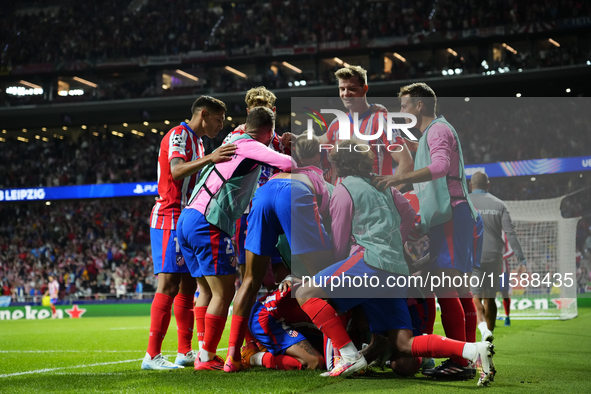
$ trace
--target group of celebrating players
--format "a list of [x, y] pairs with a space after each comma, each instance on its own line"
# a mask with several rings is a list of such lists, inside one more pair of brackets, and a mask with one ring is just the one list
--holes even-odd
[[[400, 375], [411, 375], [422, 369], [425, 375], [438, 378], [473, 379], [480, 370], [478, 386], [494, 381], [492, 331], [477, 323], [477, 313], [470, 287], [439, 287], [434, 294], [408, 286], [408, 275], [444, 275], [455, 277], [471, 273], [478, 264], [483, 229], [482, 220], [469, 199], [460, 142], [452, 125], [435, 113], [437, 100], [432, 88], [421, 82], [400, 89], [400, 111], [414, 116], [422, 136], [418, 142], [403, 139], [400, 133], [358, 150], [359, 140], [339, 138], [339, 123], [335, 120], [324, 135], [317, 138], [274, 133], [275, 95], [263, 87], [251, 89], [246, 94], [247, 122], [229, 134], [222, 146], [205, 156], [201, 137], [213, 138], [222, 128], [227, 107], [220, 100], [207, 96], [199, 97], [192, 106], [192, 119], [170, 130], [162, 140], [158, 161], [158, 199], [151, 213], [151, 242], [155, 273], [160, 277], [151, 312], [150, 338], [142, 369], [176, 369], [194, 365], [195, 370], [221, 370], [232, 373], [257, 365], [275, 369], [327, 369], [322, 376], [334, 377], [366, 372], [368, 364], [382, 366], [387, 363]], [[374, 135], [387, 109], [367, 102], [367, 75], [360, 66], [348, 66], [336, 71], [340, 97], [362, 135]], [[174, 364], [163, 357], [160, 348], [169, 325], [173, 304], [178, 334], [178, 354]], [[232, 301], [233, 309], [226, 361], [216, 355]], [[377, 283], [406, 283], [399, 286], [346, 287], [334, 282], [370, 277]], [[446, 337], [433, 335], [436, 294]], [[409, 251], [411, 242], [424, 243], [428, 236], [428, 251], [415, 260]], [[199, 352], [192, 349], [194, 321], [198, 330]], [[416, 189], [403, 195], [397, 189], [412, 183]], [[269, 291], [265, 297], [255, 300], [263, 284]], [[234, 290], [237, 269], [242, 278], [240, 289]], [[433, 358], [450, 358], [436, 369]], [[329, 153], [320, 149], [321, 143], [335, 146]], [[476, 326], [482, 330], [482, 341], [476, 342]], [[399, 165], [393, 174], [392, 159]], [[362, 342], [371, 344], [359, 352]]]

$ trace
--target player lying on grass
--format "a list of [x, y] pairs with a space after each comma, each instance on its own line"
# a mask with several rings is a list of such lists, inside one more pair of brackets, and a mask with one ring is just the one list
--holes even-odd
[[280, 235], [285, 234], [293, 255], [298, 256], [308, 270], [315, 272], [332, 260], [332, 248], [329, 237], [324, 228], [320, 212], [326, 211], [329, 203], [329, 195], [320, 169], [313, 167], [306, 167], [299, 169], [294, 169], [292, 174], [278, 174], [257, 190], [248, 219], [249, 227], [245, 244], [246, 254], [246, 268], [242, 283], [234, 301], [232, 322], [229, 343], [228, 357], [224, 368], [225, 372], [236, 372], [242, 369], [240, 350], [246, 332], [248, 320], [254, 300], [264, 277], [269, 257], [275, 250]]
[[287, 290], [279, 289], [270, 294], [259, 299], [253, 306], [249, 319], [248, 328], [258, 343], [266, 348], [266, 352], [259, 351], [258, 347], [248, 342], [242, 351], [242, 362], [245, 367], [256, 366], [263, 366], [270, 369], [289, 370], [311, 369], [322, 368], [324, 364], [324, 357], [312, 345], [301, 331], [297, 331], [294, 325], [300, 325], [304, 323], [312, 323], [307, 316], [301, 309], [296, 299], [292, 297], [292, 288], [287, 288]]
[[[342, 357], [338, 365], [324, 376], [346, 376], [365, 367], [367, 363], [350, 339], [335, 309], [324, 299], [328, 298], [342, 313], [358, 305], [362, 306], [372, 332], [387, 335], [392, 344], [394, 357], [437, 357], [457, 356], [474, 361], [481, 357], [484, 372], [478, 384], [488, 384], [492, 376], [492, 345], [488, 343], [466, 343], [435, 335], [413, 337], [411, 317], [406, 303], [407, 281], [398, 281], [396, 287], [337, 287], [332, 289], [335, 279], [347, 276], [376, 278], [378, 283], [386, 283], [393, 278], [408, 277], [409, 270], [403, 255], [403, 243], [408, 235], [416, 213], [403, 196], [392, 187], [380, 192], [370, 184], [373, 159], [372, 152], [357, 152], [352, 148], [356, 141], [342, 141], [331, 154], [331, 159], [337, 171], [337, 175], [346, 178], [334, 190], [330, 206], [335, 260], [344, 259], [316, 274], [313, 279], [304, 283], [295, 293], [303, 310], [340, 351]], [[351, 237], [355, 243], [350, 244]]]
[[235, 136], [229, 141], [236, 146], [236, 150], [230, 161], [207, 166], [202, 170], [199, 182], [196, 186], [189, 204], [181, 214], [178, 225], [178, 237], [182, 252], [192, 276], [197, 279], [201, 292], [206, 291], [212, 294], [205, 317], [204, 344], [195, 363], [196, 370], [223, 369], [223, 360], [216, 356], [216, 351], [224, 329], [229, 307], [235, 292], [234, 287], [236, 268], [232, 258], [234, 254], [231, 242], [231, 237], [235, 230], [235, 222], [244, 212], [253, 197], [260, 175], [261, 163], [287, 171], [291, 171], [292, 161], [290, 157], [267, 148], [273, 134], [275, 115], [269, 108], [257, 107], [249, 111], [244, 134]]
[[[392, 355], [392, 346], [387, 337], [373, 334], [371, 343], [361, 351], [371, 367], [383, 368], [389, 363], [391, 369], [397, 374], [401, 376], [412, 376], [421, 368], [423, 368], [425, 361], [430, 358], [416, 357], [410, 357], [402, 355]], [[412, 324], [412, 331], [414, 336], [421, 336], [426, 326], [428, 317], [428, 312], [426, 299], [419, 296], [418, 298], [412, 297], [407, 298], [406, 302], [410, 313]]]

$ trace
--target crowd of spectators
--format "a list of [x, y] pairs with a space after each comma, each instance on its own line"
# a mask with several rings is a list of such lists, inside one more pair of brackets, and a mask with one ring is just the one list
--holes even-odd
[[[143, 137], [127, 133], [122, 137], [115, 136], [101, 125], [88, 126], [84, 134], [75, 139], [71, 136], [60, 139], [50, 137], [48, 143], [38, 139], [29, 138], [29, 142], [25, 143], [10, 139], [0, 145], [0, 171], [3, 175], [0, 179], [0, 189], [63, 186], [90, 184], [147, 182], [157, 182], [157, 160], [162, 136], [160, 132], [166, 133], [168, 129], [155, 133], [147, 131]], [[214, 139], [202, 138], [206, 153], [210, 153], [221, 144], [226, 135], [234, 128], [227, 122], [224, 128]], [[276, 132], [280, 134], [289, 131], [289, 127], [276, 124]]]
[[[513, 27], [547, 22], [547, 27], [564, 18], [591, 15], [590, 3], [579, 0], [550, 0], [534, 4], [525, 0], [483, 1], [465, 0], [457, 1], [445, 0], [385, 2], [374, 2], [330, 0], [319, 2], [308, 0], [287, 2], [276, 0], [214, 4], [204, 1], [175, 0], [167, 2], [147, 0], [139, 10], [130, 8], [127, 2], [108, 0], [98, 3], [69, 2], [61, 6], [43, 7], [51, 2], [35, 2], [38, 13], [24, 12], [14, 3], [0, 10], [0, 68], [24, 66], [32, 64], [53, 64], [59, 69], [84, 70], [101, 61], [118, 61], [157, 55], [173, 55], [199, 50], [225, 50], [230, 55], [251, 55], [253, 50], [260, 54], [271, 54], [271, 48], [345, 40], [350, 40], [353, 46], [365, 46], [371, 39], [407, 35], [422, 32], [446, 36], [446, 32], [503, 25]], [[242, 91], [261, 84], [273, 89], [295, 87], [293, 75], [269, 71], [243, 79], [211, 68], [198, 87], [163, 90], [155, 75], [138, 75], [118, 81], [103, 80], [98, 73], [91, 78], [99, 85], [89, 94], [73, 97], [59, 97], [55, 88], [51, 96], [14, 96], [0, 93], [0, 104], [13, 106], [54, 102], [130, 99], [145, 97]], [[394, 61], [391, 72], [384, 72], [383, 68], [369, 70], [372, 81], [402, 80], [440, 76], [443, 71], [461, 69], [463, 74], [475, 74], [506, 67], [511, 70], [553, 67], [587, 63], [590, 54], [574, 45], [568, 45], [537, 50], [520, 50], [516, 55], [508, 51], [503, 60], [491, 61], [469, 51], [458, 50], [458, 56], [449, 56], [447, 65], [426, 56], [404, 62]], [[325, 72], [305, 72], [296, 77], [312, 85], [334, 84], [333, 72]], [[481, 65], [483, 60], [490, 63], [486, 68]]]
[[147, 197], [126, 199], [109, 199], [76, 201], [56, 201], [47, 206], [44, 202], [0, 205], [0, 290], [2, 294], [11, 296], [14, 301], [39, 301], [47, 288], [48, 275], [54, 275], [60, 283], [60, 299], [87, 299], [111, 297], [133, 297], [133, 293], [153, 292], [157, 285], [156, 278], [152, 273], [148, 218], [154, 199]]
[[[155, 181], [157, 170], [156, 165], [161, 135], [147, 132], [143, 138], [128, 135], [124, 138], [114, 136], [101, 126], [90, 126], [85, 134], [76, 140], [71, 138], [59, 139], [50, 137], [48, 142], [31, 138], [29, 143], [11, 142], [0, 144], [0, 151], [3, 159], [0, 163], [0, 171], [3, 175], [0, 179], [0, 188], [34, 187], [51, 186]], [[97, 137], [91, 134], [100, 132]]]
[[[591, 144], [591, 115], [585, 109], [587, 99], [558, 98], [529, 98], [525, 99], [515, 98], [474, 98], [468, 101], [445, 99], [440, 100], [439, 114], [444, 114], [456, 128], [462, 142], [464, 159], [467, 164], [471, 164], [578, 156], [588, 155]], [[462, 102], [458, 106], [457, 101]]]
[[[285, 1], [278, 0], [213, 4], [206, 1], [175, 0], [166, 2], [149, 0], [138, 10], [129, 8], [131, 2], [107, 0], [99, 3], [69, 2], [65, 5], [37, 14], [17, 12], [17, 3], [7, 4], [1, 13], [0, 34], [3, 51], [1, 60], [14, 66], [32, 63], [92, 61], [154, 55], [171, 55], [194, 50], [210, 50], [289, 46], [289, 45], [348, 40], [360, 43], [375, 38], [402, 36], [422, 32], [443, 32], [499, 26], [515, 26], [541, 22], [553, 23], [561, 19], [591, 14], [590, 4], [582, 0], [548, 0], [540, 3], [523, 0], [485, 1], [463, 0], [435, 0], [376, 2], [329, 0], [320, 2], [311, 0]], [[42, 9], [42, 2], [37, 2], [36, 7]]]

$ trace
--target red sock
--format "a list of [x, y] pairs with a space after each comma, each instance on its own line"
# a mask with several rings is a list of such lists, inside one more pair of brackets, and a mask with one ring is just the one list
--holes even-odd
[[52, 304], [50, 305], [52, 312], [52, 314], [55, 315], [56, 313], [56, 307]]
[[162, 342], [166, 334], [171, 318], [171, 309], [173, 301], [173, 297], [160, 293], [156, 293], [151, 306], [151, 317], [150, 334], [147, 353], [148, 352], [152, 358], [161, 353]]
[[427, 319], [426, 325], [425, 329], [423, 333], [426, 334], [433, 334], [435, 320], [436, 318], [436, 303], [435, 296], [433, 293], [432, 295], [427, 298], [426, 298], [428, 314]]
[[197, 337], [199, 342], [203, 342], [204, 340], [205, 326], [205, 315], [207, 311], [207, 306], [204, 306], [200, 307], [194, 307], [194, 314], [196, 322]]
[[178, 344], [178, 353], [186, 354], [188, 352], [193, 349], [191, 344], [193, 335], [194, 323], [193, 303], [194, 295], [182, 294], [178, 293], [174, 300], [174, 313], [177, 324]]
[[286, 370], [302, 370], [302, 364], [296, 359], [290, 356], [285, 355], [273, 356], [270, 352], [266, 352], [263, 357], [262, 361], [262, 365], [269, 369]]
[[203, 347], [204, 350], [209, 352], [215, 354], [225, 327], [227, 317], [225, 316], [222, 317], [206, 313], [204, 321], [205, 321], [205, 327]]
[[[465, 342], [466, 340], [465, 317], [463, 308], [458, 296], [457, 291], [454, 290], [440, 295], [438, 299], [441, 309], [441, 320], [447, 338], [454, 339], [458, 341]], [[453, 361], [464, 366], [467, 366], [468, 361], [460, 357], [452, 357]]]
[[421, 357], [444, 358], [451, 357], [452, 359], [457, 358], [463, 359], [462, 355], [465, 342], [461, 342], [437, 335], [425, 335], [421, 336], [413, 337], [412, 350], [412, 355], [416, 357]]
[[510, 312], [511, 298], [503, 298], [503, 303], [505, 314], [508, 318], [510, 314]]
[[245, 334], [245, 342], [246, 344], [251, 343], [256, 343], [256, 339], [252, 334], [249, 329], [246, 329]]
[[345, 329], [342, 322], [335, 309], [322, 299], [316, 298], [312, 298], [305, 302], [300, 308], [310, 317], [313, 322], [325, 335], [331, 339], [334, 347], [340, 349], [350, 342], [351, 340]]
[[477, 313], [473, 298], [473, 292], [468, 292], [460, 297], [460, 301], [462, 305], [464, 311], [465, 319], [465, 338], [466, 342], [476, 342], [477, 317]]
[[228, 355], [233, 357], [235, 361], [241, 360], [241, 347], [244, 340], [247, 329], [248, 321], [248, 317], [233, 315], [231, 323], [231, 329], [229, 338]]

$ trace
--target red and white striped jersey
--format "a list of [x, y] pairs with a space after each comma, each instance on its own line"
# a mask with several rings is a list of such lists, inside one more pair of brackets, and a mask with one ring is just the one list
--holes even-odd
[[51, 299], [57, 299], [59, 294], [59, 290], [60, 286], [58, 281], [54, 279], [53, 281], [48, 284], [49, 295]]
[[170, 168], [170, 161], [174, 158], [180, 158], [187, 162], [193, 161], [203, 157], [205, 153], [202, 141], [186, 123], [182, 122], [179, 126], [172, 128], [161, 141], [158, 160], [158, 189], [159, 197], [154, 206], [151, 213], [150, 227], [160, 229], [176, 229], [176, 223], [182, 210], [188, 202], [198, 178], [197, 173], [183, 179], [173, 180]]
[[[387, 140], [386, 127], [387, 123], [385, 113], [381, 111], [373, 112], [371, 108], [364, 113], [358, 115], [358, 122], [359, 132], [364, 135], [374, 135], [378, 132], [380, 118], [382, 118], [384, 130], [383, 134], [376, 140], [362, 142], [368, 145], [374, 154], [373, 172], [378, 175], [391, 175], [393, 174], [391, 153], [387, 150], [390, 145], [403, 145], [404, 141], [399, 130], [394, 130], [391, 141]], [[328, 159], [328, 155], [323, 155], [323, 160], [322, 164], [324, 171], [326, 181], [336, 186], [343, 180], [336, 177], [336, 171], [332, 167]], [[340, 141], [338, 136], [340, 125], [336, 117], [329, 126], [326, 135], [330, 144], [336, 146]], [[351, 132], [351, 137], [355, 135], [353, 129], [353, 119], [349, 113]], [[391, 148], [393, 151], [399, 148]]]

